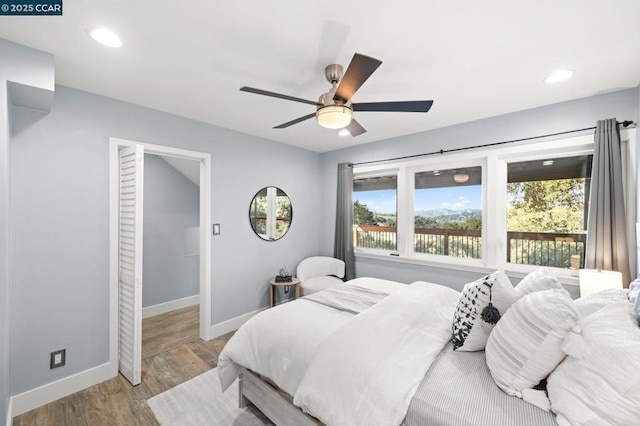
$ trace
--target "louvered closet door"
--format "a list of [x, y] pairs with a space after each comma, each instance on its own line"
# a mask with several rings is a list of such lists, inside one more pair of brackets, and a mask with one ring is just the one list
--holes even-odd
[[142, 246], [143, 230], [142, 226], [143, 212], [143, 193], [144, 149], [142, 145], [120, 149], [120, 184], [119, 207], [119, 371], [134, 385], [141, 383], [141, 345], [142, 323]]

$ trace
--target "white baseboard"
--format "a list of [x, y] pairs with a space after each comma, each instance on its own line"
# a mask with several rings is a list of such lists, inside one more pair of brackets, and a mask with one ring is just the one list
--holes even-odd
[[[117, 376], [117, 370], [114, 375], [114, 368], [109, 362], [70, 376], [11, 397], [9, 403], [7, 418], [7, 426], [11, 426], [13, 417], [20, 415], [39, 407]], [[211, 339], [236, 330], [253, 316], [268, 308], [262, 308], [255, 311], [247, 313], [214, 325], [210, 326], [209, 335]], [[199, 303], [199, 296], [193, 296], [175, 301], [149, 307], [150, 312], [155, 312], [150, 309], [163, 309], [167, 306], [179, 301], [173, 307], [166, 312]], [[189, 303], [184, 306], [180, 303]]]
[[12, 426], [13, 422], [12, 405], [12, 398], [9, 398], [9, 401], [7, 409], [6, 418], [6, 426]]
[[199, 304], [200, 300], [200, 295], [195, 295], [167, 302], [146, 307], [142, 309], [142, 315], [143, 319], [157, 315], [163, 314], [169, 312], [191, 306]]
[[[110, 363], [106, 363], [101, 365], [53, 382], [11, 397], [9, 405], [9, 419], [22, 414], [39, 407], [97, 384], [114, 377]], [[8, 420], [8, 425], [12, 424]]]
[[209, 338], [212, 339], [223, 335], [236, 330], [247, 321], [254, 316], [259, 313], [268, 308], [261, 308], [261, 309], [241, 315], [211, 326], [209, 332]]

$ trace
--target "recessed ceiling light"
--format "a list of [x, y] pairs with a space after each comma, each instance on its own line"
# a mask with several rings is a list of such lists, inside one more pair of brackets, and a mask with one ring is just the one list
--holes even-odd
[[545, 83], [550, 83], [548, 84], [564, 81], [572, 77], [574, 73], [574, 71], [566, 69], [560, 69], [554, 71], [544, 79]]
[[343, 129], [339, 131], [338, 135], [341, 136], [348, 136], [350, 135], [349, 131], [345, 128], [343, 128]]
[[101, 44], [106, 46], [116, 48], [120, 47], [124, 44], [119, 37], [113, 32], [105, 28], [95, 28], [88, 31], [89, 35], [96, 41]]

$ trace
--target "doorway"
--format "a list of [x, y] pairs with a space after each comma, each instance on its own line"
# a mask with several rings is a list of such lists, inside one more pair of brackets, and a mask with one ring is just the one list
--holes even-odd
[[[121, 225], [123, 218], [121, 213], [132, 205], [142, 205], [136, 198], [143, 193], [141, 181], [137, 187], [134, 176], [140, 176], [144, 167], [144, 154], [153, 154], [176, 159], [195, 160], [199, 163], [199, 287], [200, 291], [199, 336], [204, 341], [210, 340], [211, 293], [211, 154], [114, 138], [110, 138], [109, 155], [110, 179], [110, 351], [109, 364], [115, 377], [120, 370], [134, 385], [140, 383], [141, 355], [141, 322], [142, 318], [141, 305], [142, 284], [141, 265], [141, 242], [142, 236], [141, 227]], [[124, 198], [135, 201], [127, 205], [121, 205], [122, 185], [123, 179], [134, 179], [133, 185], [128, 185], [139, 190], [129, 191]], [[121, 177], [121, 165], [123, 161], [136, 165], [125, 178]], [[123, 238], [121, 228], [140, 229], [138, 239], [133, 232]], [[122, 269], [122, 263], [139, 265], [138, 269]], [[122, 294], [131, 299], [131, 303], [122, 304]], [[122, 250], [123, 239], [129, 239], [127, 248]], [[121, 254], [124, 250], [129, 258], [123, 262]], [[129, 247], [137, 247], [137, 250], [129, 252]], [[137, 217], [135, 212], [130, 217]]]
[[145, 359], [189, 341], [199, 338], [199, 167], [200, 161], [144, 153], [143, 243], [142, 332], [142, 375], [147, 365]]

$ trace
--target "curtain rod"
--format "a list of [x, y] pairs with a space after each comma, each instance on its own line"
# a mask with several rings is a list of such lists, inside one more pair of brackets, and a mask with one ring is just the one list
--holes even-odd
[[[568, 134], [591, 130], [596, 130], [595, 126], [591, 127], [543, 135], [511, 140], [478, 145], [473, 146], [449, 149], [445, 150], [443, 149], [426, 153], [398, 157], [380, 160], [376, 160], [353, 163], [352, 166], [370, 164], [390, 161], [401, 160], [420, 157], [438, 154], [442, 154], [480, 148], [482, 148], [519, 142]], [[629, 120], [626, 120], [621, 122], [617, 122], [626, 128], [635, 123]]]

